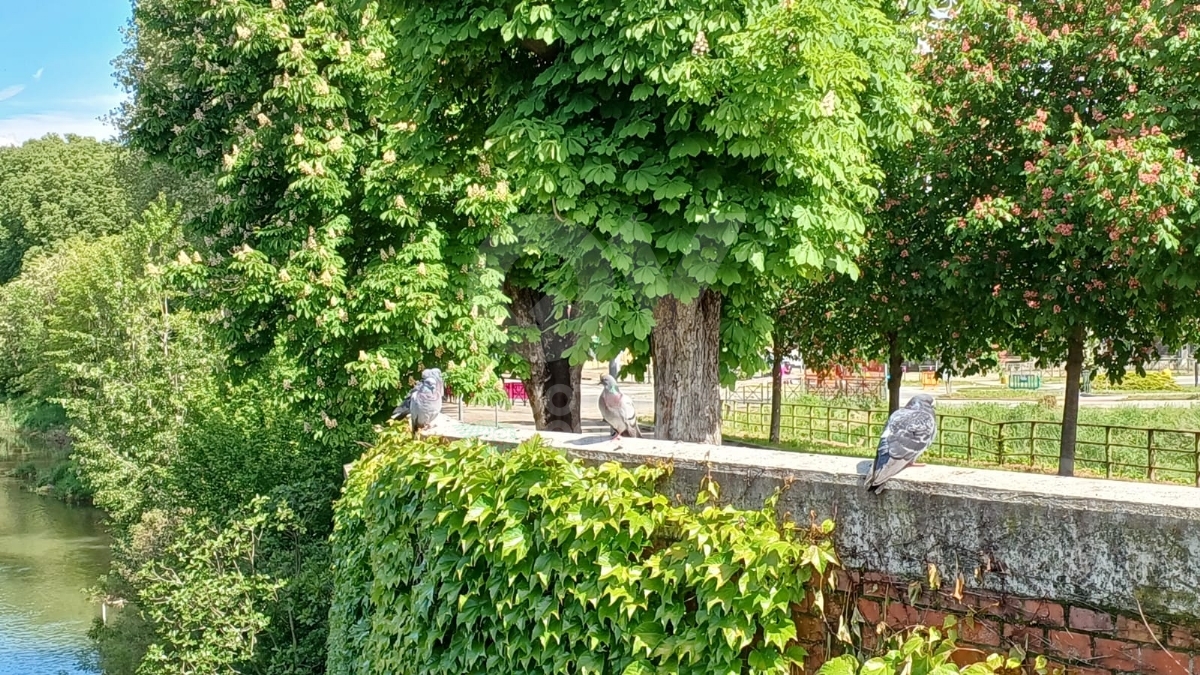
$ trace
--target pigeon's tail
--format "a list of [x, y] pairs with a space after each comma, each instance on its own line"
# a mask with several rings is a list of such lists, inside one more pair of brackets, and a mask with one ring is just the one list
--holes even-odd
[[392, 420], [402, 420], [409, 416], [410, 412], [409, 406], [405, 403], [402, 403], [401, 405], [395, 408], [390, 418]]

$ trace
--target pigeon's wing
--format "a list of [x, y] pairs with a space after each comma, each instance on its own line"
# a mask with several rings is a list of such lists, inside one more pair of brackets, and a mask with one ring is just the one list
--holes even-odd
[[402, 400], [394, 410], [390, 419], [397, 420], [402, 420], [409, 416], [411, 410], [412, 394], [411, 392], [409, 395]]
[[936, 422], [933, 415], [924, 411], [902, 408], [892, 414], [880, 438], [875, 462], [867, 481], [868, 488], [881, 485], [917, 459], [932, 443], [936, 430]]
[[632, 400], [628, 395], [621, 394], [621, 402], [620, 415], [625, 425], [631, 436], [636, 437], [640, 437], [640, 430], [637, 423], [636, 412], [634, 408]]

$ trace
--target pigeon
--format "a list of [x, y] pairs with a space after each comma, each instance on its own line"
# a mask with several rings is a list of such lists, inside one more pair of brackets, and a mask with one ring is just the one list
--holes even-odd
[[445, 385], [441, 370], [437, 368], [430, 369], [427, 369], [422, 372], [422, 379], [429, 377], [435, 378], [437, 385], [437, 390], [439, 398], [444, 400], [445, 396]]
[[917, 394], [905, 406], [892, 413], [880, 438], [876, 459], [866, 479], [866, 489], [878, 494], [885, 482], [916, 461], [925, 450], [931, 445], [936, 434], [936, 418], [933, 405], [934, 400], [929, 394]]
[[599, 407], [602, 417], [614, 430], [610, 440], [615, 439], [623, 433], [627, 436], [637, 438], [641, 437], [632, 400], [619, 391], [615, 379], [610, 375], [604, 375], [600, 380], [604, 388], [599, 398]]
[[426, 427], [440, 414], [444, 392], [444, 384], [441, 378], [441, 370], [436, 369], [427, 369], [422, 372], [422, 380], [394, 410], [390, 419], [395, 420], [402, 420], [409, 417], [414, 434], [418, 428]]

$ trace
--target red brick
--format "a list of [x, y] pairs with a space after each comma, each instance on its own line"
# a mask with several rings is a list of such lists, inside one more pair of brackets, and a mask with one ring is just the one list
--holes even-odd
[[1069, 613], [1069, 626], [1074, 630], [1107, 633], [1115, 629], [1115, 618], [1110, 614], [1098, 612], [1083, 608], [1071, 607]]
[[1028, 622], [1040, 625], [1055, 627], [1061, 627], [1065, 625], [1064, 608], [1059, 604], [1043, 600], [1024, 600], [1020, 611], [1023, 619]]
[[1103, 669], [1093, 668], [1083, 668], [1072, 666], [1063, 671], [1068, 675], [1113, 675], [1111, 671]]
[[982, 650], [966, 647], [958, 647], [951, 654], [950, 659], [960, 668], [964, 668], [972, 664], [981, 662], [987, 659], [988, 653]]
[[1018, 624], [1004, 624], [1003, 629], [1003, 635], [1007, 643], [1019, 645], [1033, 653], [1041, 653], [1045, 648], [1047, 643], [1043, 628]]
[[895, 629], [900, 629], [916, 625], [921, 623], [919, 610], [911, 606], [898, 602], [892, 602], [888, 604], [886, 614], [886, 621], [889, 626]]
[[875, 572], [865, 572], [862, 576], [862, 581], [865, 583], [890, 583], [894, 580], [890, 576]]
[[1149, 624], [1154, 633], [1147, 629], [1147, 625], [1139, 618], [1135, 619], [1119, 615], [1116, 620], [1116, 636], [1121, 639], [1132, 640], [1151, 643], [1162, 639], [1162, 629], [1154, 624]]
[[1156, 647], [1143, 647], [1140, 654], [1141, 668], [1139, 669], [1141, 673], [1162, 675], [1189, 675], [1189, 655], [1170, 651], [1165, 651]]
[[823, 622], [816, 616], [807, 616], [801, 615], [795, 619], [798, 637], [801, 641], [812, 642], [820, 641], [823, 637], [825, 632], [825, 627]]
[[1193, 651], [1200, 650], [1200, 634], [1190, 629], [1178, 627], [1172, 628], [1165, 644], [1172, 647]]
[[964, 642], [995, 647], [1000, 646], [1000, 628], [998, 624], [990, 620], [977, 618], [973, 620], [964, 619], [959, 621], [958, 628], [960, 640]]
[[804, 661], [806, 671], [815, 673], [819, 668], [823, 664], [828, 660], [825, 651], [825, 646], [821, 644], [806, 647], [808, 654]]
[[859, 598], [857, 605], [858, 610], [870, 628], [872, 633], [874, 632], [874, 626], [880, 622], [881, 616], [881, 610], [878, 602], [864, 598]]
[[920, 623], [926, 626], [942, 628], [947, 615], [945, 612], [929, 609], [925, 609], [920, 612]]
[[849, 592], [855, 584], [849, 573], [843, 570], [837, 570], [834, 572], [837, 591]]
[[1090, 659], [1093, 654], [1091, 644], [1091, 636], [1084, 634], [1058, 630], [1049, 630], [1048, 639], [1051, 651], [1056, 654], [1060, 654], [1071, 659], [1080, 660]]
[[1095, 664], [1111, 670], [1128, 671], [1140, 671], [1138, 644], [1098, 637], [1094, 641]]

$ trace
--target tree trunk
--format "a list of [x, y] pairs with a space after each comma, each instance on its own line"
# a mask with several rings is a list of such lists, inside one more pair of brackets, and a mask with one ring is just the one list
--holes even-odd
[[554, 329], [553, 298], [537, 290], [506, 284], [504, 289], [510, 300], [510, 324], [519, 328], [536, 330], [539, 338], [513, 342], [513, 350], [529, 363], [530, 375], [523, 380], [537, 430], [581, 433], [580, 394], [582, 365], [573, 366], [561, 355], [576, 340], [574, 335], [559, 336]]
[[782, 342], [776, 334], [772, 352], [773, 359], [771, 376], [772, 380], [770, 433], [769, 437], [770, 443], [780, 443], [782, 391], [782, 363], [783, 351]]
[[671, 296], [660, 299], [654, 309], [655, 326], [652, 336], [652, 355], [654, 371], [655, 414], [655, 436], [660, 439], [717, 444], [721, 443], [719, 366], [721, 298], [715, 291], [703, 290], [697, 299], [686, 305]]
[[547, 374], [542, 383], [543, 426], [537, 427], [542, 430], [581, 433], [580, 401], [582, 365], [571, 366], [568, 358], [559, 358], [547, 362], [544, 372]]
[[888, 407], [889, 415], [900, 407], [900, 397], [903, 374], [903, 356], [898, 335], [895, 331], [886, 335], [888, 346]]
[[1084, 345], [1084, 331], [1082, 326], [1076, 326], [1068, 338], [1068, 348], [1066, 368], [1066, 385], [1063, 412], [1058, 476], [1073, 476], [1077, 433], [1081, 370], [1082, 372]]

